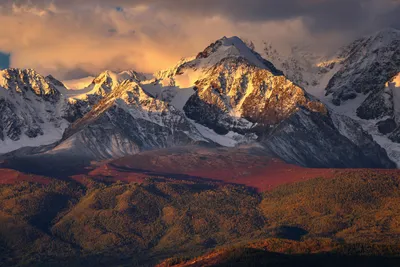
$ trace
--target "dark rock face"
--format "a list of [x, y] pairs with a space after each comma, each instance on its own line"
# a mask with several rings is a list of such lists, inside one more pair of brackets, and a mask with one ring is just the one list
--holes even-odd
[[69, 123], [73, 123], [79, 119], [83, 118], [84, 116], [85, 115], [91, 111], [92, 107], [96, 105], [103, 97], [98, 95], [88, 95], [88, 97], [86, 100], [76, 99], [67, 103], [63, 116], [63, 118], [67, 120]]
[[196, 57], [196, 59], [200, 59], [209, 57], [212, 53], [216, 52], [223, 44], [222, 40], [217, 40], [216, 42], [211, 44], [203, 51], [199, 53]]
[[391, 90], [378, 90], [371, 93], [368, 97], [360, 106], [357, 110], [357, 116], [364, 120], [382, 118], [386, 116], [392, 116], [394, 111], [393, 106], [393, 96]]
[[396, 143], [400, 143], [400, 127], [397, 127], [394, 131], [393, 130], [389, 136], [389, 139], [394, 142]]
[[[375, 143], [369, 135], [363, 131], [361, 127], [353, 124], [352, 135], [352, 140], [340, 133], [337, 129], [330, 116], [319, 113], [303, 110], [296, 113], [282, 123], [268, 136], [263, 139], [262, 143], [278, 156], [287, 162], [304, 166], [312, 167], [355, 168], [396, 168], [395, 164], [389, 160], [385, 150]], [[346, 127], [351, 127], [350, 123], [346, 123]]]
[[[222, 135], [226, 135], [230, 130], [233, 130], [234, 123], [232, 118], [225, 113], [224, 111], [213, 105], [205, 102], [201, 100], [199, 96], [196, 94], [190, 98], [184, 107], [185, 114], [191, 119], [202, 125], [214, 130], [218, 134]], [[238, 128], [237, 131], [241, 131]]]
[[17, 116], [14, 110], [14, 106], [10, 103], [4, 99], [0, 99], [0, 138], [3, 142], [6, 137], [7, 137], [14, 141], [16, 141], [20, 139], [20, 135], [21, 135], [24, 124], [22, 120]]
[[335, 125], [339, 132], [349, 140], [362, 152], [365, 157], [377, 165], [372, 164], [371, 166], [382, 166], [379, 168], [396, 168], [396, 166], [389, 158], [386, 150], [376, 143], [371, 135], [366, 131], [363, 128], [358, 122], [348, 117], [341, 115], [335, 114], [331, 114], [330, 116]]
[[50, 84], [61, 87], [65, 87], [65, 85], [60, 81], [55, 78], [51, 75], [49, 75], [45, 77], [45, 80]]
[[42, 129], [38, 127], [36, 128], [31, 128], [26, 131], [25, 134], [26, 135], [31, 138], [34, 138], [38, 136], [38, 135], [42, 135], [44, 134]]
[[6, 137], [13, 141], [17, 141], [21, 139], [21, 135], [23, 134], [30, 138], [35, 138], [40, 135], [44, 134], [43, 130], [41, 126], [44, 123], [43, 118], [39, 117], [34, 112], [33, 114], [29, 113], [29, 109], [25, 112], [18, 106], [8, 100], [0, 99], [0, 133], [0, 140], [4, 141]]
[[390, 133], [394, 131], [396, 129], [397, 125], [395, 121], [395, 120], [390, 118], [386, 120], [378, 122], [377, 125], [379, 132], [385, 135]]

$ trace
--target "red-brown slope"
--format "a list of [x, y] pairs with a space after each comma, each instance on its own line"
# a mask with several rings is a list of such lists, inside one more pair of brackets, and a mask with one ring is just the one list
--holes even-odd
[[[318, 177], [332, 178], [334, 173], [333, 169], [313, 169], [305, 168], [285, 163], [280, 160], [254, 150], [234, 148], [235, 149], [223, 148], [216, 149], [193, 147], [187, 148], [179, 148], [145, 152], [113, 161], [101, 166], [89, 173], [90, 177], [98, 179], [105, 179], [111, 181], [119, 180], [129, 182], [140, 182], [149, 177], [165, 177], [179, 179], [189, 179], [212, 180], [228, 183], [240, 184], [255, 188], [259, 191], [266, 191], [282, 184], [296, 182]], [[79, 180], [82, 177], [74, 177]]]
[[[319, 177], [330, 178], [352, 175], [353, 172], [368, 174], [372, 172], [383, 174], [400, 175], [400, 170], [358, 169], [317, 169], [305, 168], [285, 163], [261, 150], [253, 148], [205, 148], [194, 146], [144, 152], [139, 154], [111, 161], [98, 166], [94, 166], [79, 172], [71, 178], [85, 184], [89, 178], [111, 182], [119, 181], [132, 182], [142, 182], [147, 178], [161, 177], [166, 178], [170, 181], [179, 183], [186, 179], [192, 182], [202, 182], [209, 181], [221, 184], [239, 184], [254, 188], [261, 192], [269, 190], [283, 184], [299, 182]], [[10, 184], [20, 181], [27, 181], [48, 184], [52, 179], [44, 176], [36, 175], [5, 168], [0, 168], [0, 184]]]
[[30, 174], [23, 173], [15, 170], [10, 169], [6, 169], [0, 168], [0, 184], [12, 184], [23, 181], [32, 182], [43, 184], [47, 184], [51, 182], [51, 179], [43, 176], [41, 176]]

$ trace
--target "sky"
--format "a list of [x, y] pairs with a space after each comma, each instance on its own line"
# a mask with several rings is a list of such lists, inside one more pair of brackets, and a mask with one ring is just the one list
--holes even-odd
[[10, 56], [8, 54], [4, 54], [0, 52], [0, 70], [3, 69], [8, 68], [10, 65]]
[[212, 42], [224, 36], [237, 36], [254, 42], [257, 50], [261, 50], [264, 42], [270, 43], [279, 50], [286, 51], [296, 44], [319, 53], [331, 53], [339, 47], [364, 35], [369, 34], [386, 27], [400, 28], [400, 0], [111, 0], [0, 0], [0, 68], [6, 64], [7, 57], [1, 55], [10, 54], [10, 67], [32, 68], [45, 75], [51, 74], [62, 80], [94, 75], [106, 69], [117, 71], [129, 69], [149, 73], [171, 67], [181, 58], [194, 55], [201, 51]]

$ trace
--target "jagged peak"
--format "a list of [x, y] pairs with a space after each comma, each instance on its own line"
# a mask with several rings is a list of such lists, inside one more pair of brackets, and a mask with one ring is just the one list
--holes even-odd
[[6, 77], [10, 77], [9, 78], [18, 76], [23, 75], [27, 75], [33, 77], [39, 77], [44, 79], [44, 76], [41, 75], [33, 69], [29, 68], [25, 69], [17, 68], [9, 68], [1, 70], [0, 71], [0, 76]]
[[55, 77], [50, 74], [51, 75], [47, 75], [45, 78], [49, 80], [57, 80]]
[[55, 76], [49, 75], [45, 77], [45, 80], [49, 83], [53, 84], [53, 85], [62, 87], [66, 88], [64, 84], [59, 80], [54, 77]]
[[232, 45], [239, 48], [245, 46], [245, 49], [253, 50], [253, 48], [249, 47], [242, 39], [237, 36], [227, 37], [225, 36], [220, 39], [223, 43], [225, 45], [232, 46]]
[[[398, 48], [398, 43], [400, 40], [400, 30], [393, 28], [387, 27], [389, 28], [384, 28], [371, 34], [362, 37], [349, 44], [342, 47], [335, 55], [330, 58], [333, 59], [337, 58], [339, 62], [341, 62], [351, 55], [357, 52], [361, 52], [365, 54], [371, 54], [371, 51], [378, 50], [383, 48], [385, 49], [390, 47], [394, 48]], [[365, 49], [369, 50], [369, 53], [363, 52]]]
[[381, 30], [376, 32], [365, 39], [371, 40], [373, 44], [374, 43], [378, 43], [380, 45], [388, 45], [392, 44], [393, 41], [397, 41], [400, 40], [400, 31], [396, 29], [392, 28], [385, 28]]
[[374, 33], [373, 36], [382, 36], [395, 35], [400, 36], [400, 30], [398, 29], [396, 29], [391, 27], [387, 27], [385, 28], [384, 28]]
[[[107, 81], [115, 83], [119, 83], [125, 80], [133, 79], [137, 81], [139, 81], [145, 79], [145, 76], [133, 70], [127, 70], [119, 72], [115, 72], [110, 70], [106, 70], [97, 75], [97, 76], [93, 81], [95, 84], [107, 82]], [[110, 79], [112, 80], [107, 80]]]
[[104, 79], [110, 78], [112, 76], [117, 75], [117, 74], [109, 70], [104, 70], [103, 72], [99, 73], [96, 77], [95, 79], [94, 77], [93, 83], [105, 82], [104, 81]]
[[378, 43], [380, 44], [378, 45], [387, 45], [391, 43], [396, 40], [400, 40], [400, 30], [393, 28], [387, 27], [389, 28], [384, 28], [371, 34], [362, 37], [358, 39], [350, 45], [350, 47], [356, 45], [360, 43], [364, 43], [366, 42], [371, 44]]
[[138, 83], [146, 78], [145, 76], [133, 70], [127, 70], [120, 72], [116, 72], [109, 70], [105, 70], [98, 75], [93, 79], [91, 84], [85, 88], [86, 92], [76, 96], [74, 98], [82, 99], [86, 99], [90, 95], [96, 95], [104, 97], [112, 92], [122, 84], [126, 81], [133, 81]]
[[99, 91], [98, 93], [102, 95], [108, 93], [122, 82], [127, 79], [131, 79], [130, 75], [121, 75], [118, 73], [108, 70], [106, 70], [101, 73], [93, 80], [92, 84], [96, 85], [95, 86], [95, 91]]
[[170, 69], [164, 70], [157, 73], [155, 75], [158, 79], [162, 79], [176, 75], [180, 75], [184, 69], [190, 69], [195, 70], [204, 69], [208, 69], [213, 67], [227, 59], [238, 59], [249, 64], [262, 69], [267, 69], [275, 75], [283, 75], [283, 73], [275, 67], [272, 63], [265, 59], [258, 53], [247, 45], [243, 40], [236, 36], [230, 37], [225, 36], [212, 43], [194, 57], [185, 58], [180, 60], [176, 66]]
[[57, 89], [54, 84], [50, 82], [42, 75], [37, 72], [33, 69], [8, 68], [0, 71], [0, 87], [9, 90], [16, 91], [21, 93], [25, 91], [30, 88], [36, 95], [57, 95], [60, 93]]
[[211, 44], [204, 50], [197, 55], [196, 59], [200, 59], [199, 60], [208, 58], [212, 56], [218, 61], [228, 57], [241, 57], [247, 59], [251, 63], [258, 67], [262, 68], [266, 67], [264, 63], [265, 59], [264, 59], [256, 52], [248, 46], [237, 36], [229, 37], [229, 38], [225, 36]]
[[[35, 84], [39, 83], [44, 85], [48, 84], [48, 80], [49, 82], [50, 78], [54, 80], [55, 81], [59, 81], [50, 75], [46, 77], [40, 74], [35, 70], [30, 68], [25, 69], [17, 68], [7, 68], [9, 69], [0, 70], [0, 86], [3, 86], [10, 83], [11, 82], [20, 82], [24, 83]], [[49, 79], [46, 78], [49, 77]]]
[[225, 36], [212, 43], [208, 46], [201, 52], [197, 55], [196, 59], [206, 58], [216, 52], [222, 47], [230, 48], [231, 47], [235, 47], [236, 49], [232, 51], [228, 51], [233, 54], [232, 55], [236, 54], [239, 55], [242, 53], [248, 54], [248, 50], [251, 50], [239, 37], [235, 36], [229, 38]]

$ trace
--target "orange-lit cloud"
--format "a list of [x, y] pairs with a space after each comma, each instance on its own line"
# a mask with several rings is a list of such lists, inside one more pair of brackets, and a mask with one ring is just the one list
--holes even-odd
[[[65, 1], [56, 0], [50, 1], [16, 1], [0, 0], [0, 51], [11, 53], [11, 65], [15, 67], [34, 68], [44, 74], [52, 73], [61, 78], [70, 78], [86, 74], [95, 74], [106, 69], [116, 70], [131, 69], [144, 72], [152, 72], [172, 66], [182, 57], [194, 55], [210, 43], [224, 36], [236, 35], [253, 41], [260, 48], [263, 41], [269, 41], [282, 49], [288, 48], [292, 44], [302, 42], [324, 48], [340, 45], [343, 40], [343, 32], [333, 31], [315, 31], [309, 24], [319, 16], [308, 16], [306, 11], [302, 14], [293, 13], [293, 9], [283, 12], [280, 3], [290, 2], [298, 6], [305, 6], [310, 9], [314, 8], [317, 15], [321, 4], [333, 1], [287, 0], [275, 1], [277, 5], [266, 6], [262, 3], [273, 3], [273, 0], [263, 1], [253, 0], [241, 1], [237, 0], [227, 1], [158, 0], [138, 1], [121, 0], [111, 1], [91, 0], [81, 1], [77, 0]], [[282, 12], [282, 16], [275, 15], [270, 18], [263, 18], [262, 10], [254, 14], [257, 8], [265, 8], [264, 13]], [[236, 4], [244, 10], [241, 14], [237, 6], [228, 7]]]

